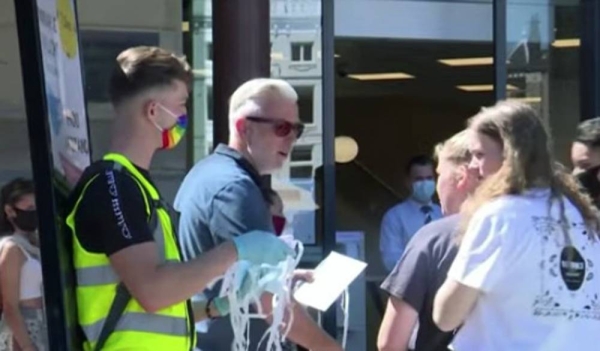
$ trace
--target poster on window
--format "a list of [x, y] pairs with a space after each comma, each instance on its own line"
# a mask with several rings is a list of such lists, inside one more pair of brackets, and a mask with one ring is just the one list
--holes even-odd
[[37, 0], [38, 17], [42, 56], [48, 118], [54, 171], [58, 178], [69, 187], [74, 186], [84, 170], [90, 163], [90, 152], [80, 57], [80, 53], [74, 2], [73, 0]]

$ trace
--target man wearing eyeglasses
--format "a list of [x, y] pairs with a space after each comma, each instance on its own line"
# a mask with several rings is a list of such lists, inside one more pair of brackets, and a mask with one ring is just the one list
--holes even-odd
[[[262, 182], [262, 176], [268, 175], [281, 168], [291, 152], [295, 142], [302, 134], [304, 126], [299, 120], [297, 102], [298, 97], [292, 86], [283, 80], [261, 78], [246, 82], [235, 91], [230, 100], [229, 115], [230, 138], [228, 145], [219, 145], [214, 153], [196, 164], [184, 179], [175, 200], [175, 208], [181, 215], [179, 224], [180, 242], [185, 259], [189, 260], [225, 241], [252, 230], [262, 230], [274, 232], [272, 216], [269, 209], [270, 199], [270, 188]], [[341, 351], [339, 345], [320, 328], [298, 305], [294, 310], [293, 324], [288, 339], [313, 351], [329, 350]], [[206, 351], [230, 351], [233, 335], [229, 318], [213, 316], [210, 320], [199, 323], [195, 326], [198, 333], [198, 349]], [[250, 328], [250, 350], [264, 350], [265, 343], [259, 348], [259, 342], [268, 326], [264, 320], [252, 320]], [[196, 296], [196, 300], [207, 300], [208, 307], [221, 285], [217, 283], [212, 289]], [[263, 300], [263, 308], [270, 309], [267, 298]]]

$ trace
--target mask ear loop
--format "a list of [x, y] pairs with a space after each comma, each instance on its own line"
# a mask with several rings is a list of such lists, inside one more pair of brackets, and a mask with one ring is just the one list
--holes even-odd
[[172, 117], [177, 121], [179, 120], [179, 116], [174, 113], [169, 109], [165, 107], [165, 106], [158, 102], [157, 101], [157, 105], [164, 111]]
[[[271, 324], [259, 342], [259, 348], [263, 342], [267, 342], [266, 350], [282, 351], [282, 342], [284, 342], [293, 322], [292, 297], [292, 287], [293, 273], [300, 261], [304, 249], [301, 242], [296, 241], [291, 244], [295, 247], [297, 253], [296, 257], [290, 257], [274, 266], [268, 265], [257, 266], [243, 261], [238, 262], [228, 270], [224, 276], [220, 296], [227, 296], [230, 307], [230, 318], [234, 335], [232, 346], [232, 351], [248, 351], [250, 322], [250, 318], [266, 318], [260, 300], [263, 293], [268, 292], [273, 294], [272, 301]], [[249, 289], [244, 297], [239, 297], [237, 292], [241, 289], [243, 285], [248, 285]], [[257, 310], [256, 314], [251, 312], [251, 306], [255, 306]], [[289, 316], [286, 323], [285, 316]]]
[[[347, 341], [349, 330], [349, 311], [350, 299], [349, 290], [345, 289], [343, 293], [342, 298], [340, 302], [341, 306], [341, 311], [343, 315], [343, 321], [342, 342], [342, 349], [346, 349]], [[322, 327], [322, 312], [317, 310], [317, 324]]]
[[[232, 349], [237, 351], [248, 350], [249, 346], [249, 340], [245, 337], [249, 335], [251, 318], [259, 318], [263, 316], [259, 298], [262, 293], [255, 284], [259, 279], [260, 270], [256, 267], [245, 261], [240, 261], [230, 268], [224, 277], [224, 281], [221, 291], [221, 296], [227, 296], [230, 306], [230, 318], [234, 335]], [[249, 284], [250, 289], [246, 295], [242, 297], [238, 296], [238, 292], [244, 284]], [[255, 306], [259, 309], [256, 314], [252, 313], [250, 307]]]
[[[264, 264], [260, 266], [252, 265], [248, 262], [242, 261], [238, 262], [225, 273], [221, 290], [221, 296], [227, 296], [230, 304], [230, 315], [234, 336], [232, 351], [249, 351], [250, 319], [255, 318], [263, 319], [267, 317], [263, 312], [260, 298], [265, 291], [273, 294], [272, 303], [272, 320], [269, 327], [258, 343], [259, 348], [267, 341], [266, 350], [282, 351], [282, 345], [290, 331], [294, 319], [293, 310], [293, 291], [299, 286], [299, 281], [292, 287], [293, 275], [294, 271], [300, 262], [304, 249], [301, 242], [295, 240], [289, 244], [295, 248], [297, 254], [295, 258], [290, 257], [274, 266]], [[349, 290], [346, 288], [340, 302], [343, 321], [342, 348], [346, 348], [349, 329], [349, 309], [350, 301]], [[237, 293], [244, 284], [250, 284], [250, 290], [243, 299], [239, 299]], [[317, 321], [321, 326], [321, 312], [318, 312]], [[257, 309], [256, 313], [251, 313], [251, 305]]]
[[[157, 106], [169, 115], [175, 120], [175, 125], [177, 125], [178, 124], [180, 120], [179, 116], [175, 115], [172, 111], [165, 107], [160, 103], [156, 101]], [[151, 121], [154, 126], [162, 133], [168, 130], [170, 128], [162, 128], [154, 119], [150, 118]]]
[[342, 348], [345, 349], [346, 347], [348, 335], [349, 327], [349, 311], [350, 297], [348, 289], [345, 289], [343, 294], [342, 297], [341, 306], [343, 317], [343, 325], [342, 344]]
[[[296, 257], [289, 257], [284, 261], [280, 262], [277, 267], [279, 275], [273, 277], [274, 279], [266, 282], [270, 285], [265, 286], [265, 290], [273, 294], [272, 303], [272, 312], [271, 316], [272, 320], [269, 327], [259, 342], [259, 348], [265, 340], [267, 344], [266, 350], [272, 350], [281, 351], [281, 347], [291, 328], [294, 319], [293, 310], [292, 284], [294, 271], [300, 262], [304, 249], [301, 242], [295, 240], [289, 243], [296, 250]], [[287, 321], [285, 321], [286, 314], [288, 317]]]

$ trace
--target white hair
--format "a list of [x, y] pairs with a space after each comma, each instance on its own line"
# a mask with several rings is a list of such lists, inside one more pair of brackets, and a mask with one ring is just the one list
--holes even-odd
[[271, 102], [285, 100], [283, 101], [297, 102], [298, 96], [293, 87], [287, 82], [281, 79], [265, 78], [256, 78], [248, 81], [241, 85], [231, 96], [229, 106], [229, 117], [230, 131], [233, 131], [235, 123], [239, 118], [254, 114], [260, 114], [265, 106]]

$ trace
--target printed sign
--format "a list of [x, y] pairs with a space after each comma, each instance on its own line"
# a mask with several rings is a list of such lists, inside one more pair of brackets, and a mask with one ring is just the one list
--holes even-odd
[[72, 187], [77, 182], [83, 171], [90, 163], [90, 150], [85, 105], [77, 27], [73, 0], [37, 0], [38, 17], [46, 96], [53, 164], [55, 171]]

